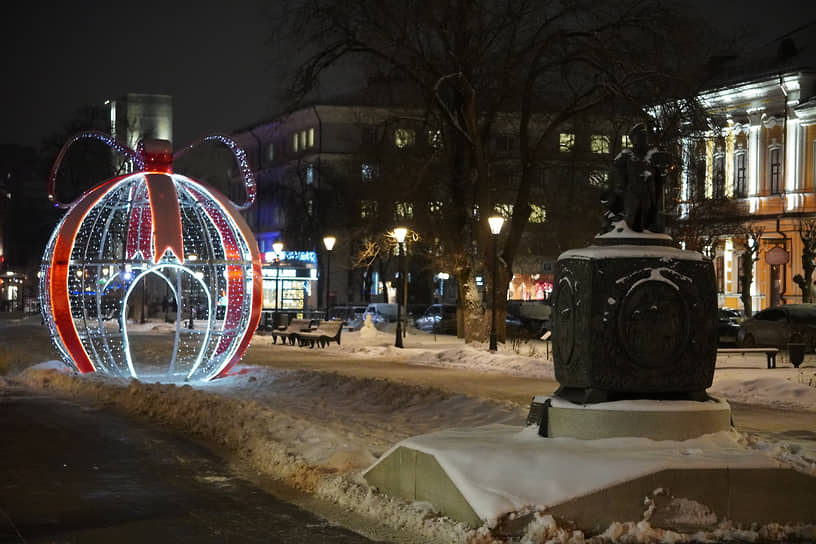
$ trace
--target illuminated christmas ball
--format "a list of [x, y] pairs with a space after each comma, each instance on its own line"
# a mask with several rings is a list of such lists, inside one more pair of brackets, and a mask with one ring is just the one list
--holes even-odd
[[[67, 206], [68, 211], [50, 238], [44, 254], [40, 278], [40, 293], [43, 315], [53, 339], [65, 362], [81, 373], [96, 371], [137, 378], [203, 380], [224, 376], [242, 357], [259, 322], [262, 294], [262, 274], [256, 240], [234, 205], [224, 195], [190, 178], [172, 172], [173, 155], [168, 141], [147, 141], [136, 152], [103, 134], [91, 132], [78, 135], [64, 146], [52, 170], [49, 191], [52, 201], [57, 170], [67, 148], [82, 137], [100, 139], [128, 156], [137, 171], [99, 184]], [[137, 330], [140, 321], [127, 318], [140, 310], [141, 316], [151, 304], [162, 306], [164, 336]], [[229, 137], [207, 137], [228, 145], [238, 159], [247, 189], [246, 209], [254, 201], [255, 185], [243, 153]]]

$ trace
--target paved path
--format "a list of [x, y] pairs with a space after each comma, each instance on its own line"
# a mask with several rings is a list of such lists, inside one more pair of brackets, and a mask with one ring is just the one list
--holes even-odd
[[268, 543], [309, 544], [318, 543], [359, 544], [373, 542], [355, 533], [332, 525], [308, 512], [279, 500], [230, 471], [225, 462], [207, 449], [179, 435], [102, 410], [92, 409], [70, 402], [13, 389], [0, 389], [0, 543], [31, 543], [118, 544], [156, 542], [191, 543]]

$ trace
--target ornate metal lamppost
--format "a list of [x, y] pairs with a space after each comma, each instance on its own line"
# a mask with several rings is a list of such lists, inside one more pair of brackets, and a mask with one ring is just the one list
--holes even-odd
[[403, 348], [402, 322], [402, 295], [400, 287], [403, 283], [404, 273], [404, 243], [407, 233], [407, 229], [403, 227], [394, 228], [393, 235], [397, 241], [399, 249], [398, 259], [399, 282], [397, 285], [397, 323], [396, 330], [395, 347], [399, 348]]
[[495, 317], [496, 311], [496, 288], [498, 273], [498, 259], [497, 254], [498, 236], [503, 226], [504, 218], [500, 216], [488, 217], [488, 221], [493, 238], [493, 268], [491, 285], [492, 289], [491, 322], [491, 326], [489, 342], [489, 351], [497, 351], [497, 341]]
[[336, 242], [336, 238], [333, 236], [327, 236], [322, 239], [327, 252], [326, 275], [326, 319], [329, 319], [330, 301], [330, 267], [331, 253]]

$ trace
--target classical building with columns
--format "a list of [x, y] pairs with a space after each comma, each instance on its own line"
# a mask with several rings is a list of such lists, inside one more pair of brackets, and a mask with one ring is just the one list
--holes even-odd
[[723, 121], [721, 129], [686, 143], [684, 154], [686, 162], [680, 189], [680, 216], [687, 214], [690, 206], [705, 200], [729, 201], [738, 218], [732, 235], [721, 234], [705, 249], [714, 260], [721, 306], [742, 309], [741, 259], [747, 258], [746, 239], [742, 232], [747, 227], [762, 231], [750, 289], [753, 312], [780, 304], [802, 302], [802, 290], [794, 279], [803, 272], [801, 231], [816, 217], [816, 64], [794, 69], [788, 62], [788, 67], [780, 70], [768, 70], [702, 93], [701, 98], [708, 112]]

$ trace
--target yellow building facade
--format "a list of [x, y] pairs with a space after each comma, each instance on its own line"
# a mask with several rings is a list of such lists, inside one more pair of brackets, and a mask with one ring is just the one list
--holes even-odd
[[[723, 129], [705, 135], [704, 140], [685, 141], [684, 156], [689, 157], [680, 186], [681, 219], [695, 200], [724, 198], [733, 201], [743, 225], [762, 228], [758, 258], [754, 266], [754, 280], [751, 286], [753, 312], [775, 305], [802, 302], [802, 291], [792, 278], [802, 273], [802, 241], [800, 235], [802, 221], [816, 219], [816, 70], [802, 70], [770, 75], [702, 93], [701, 99], [710, 114], [726, 120]], [[735, 231], [732, 235], [720, 235], [707, 250], [714, 260], [721, 306], [742, 309], [740, 274], [740, 264], [744, 254], [744, 237]]]

